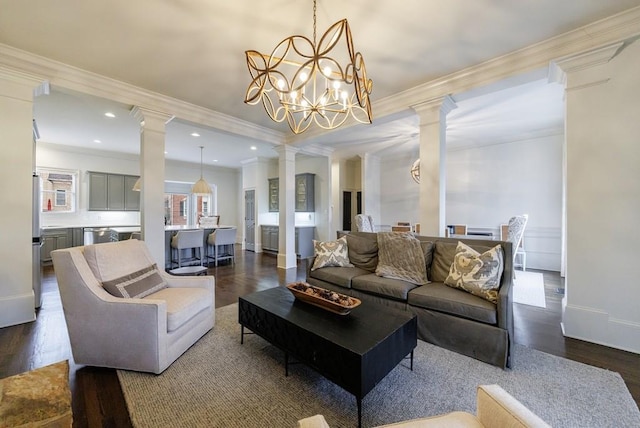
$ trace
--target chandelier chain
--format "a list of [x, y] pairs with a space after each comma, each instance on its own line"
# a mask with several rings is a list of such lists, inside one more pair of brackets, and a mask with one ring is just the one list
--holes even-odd
[[313, 45], [315, 46], [317, 45], [316, 34], [316, 13], [317, 11], [316, 0], [314, 0], [313, 7]]

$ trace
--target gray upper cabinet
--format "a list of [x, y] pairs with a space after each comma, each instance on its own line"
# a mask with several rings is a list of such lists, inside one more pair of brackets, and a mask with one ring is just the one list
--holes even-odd
[[134, 184], [138, 177], [126, 175], [95, 172], [89, 172], [89, 211], [138, 211], [140, 206], [140, 192], [136, 192], [132, 190]]
[[140, 192], [132, 190], [135, 184], [139, 177], [135, 176], [124, 176], [124, 206], [125, 211], [139, 211], [140, 207]]
[[295, 176], [295, 212], [315, 212], [315, 174], [307, 173], [303, 174], [299, 174]]
[[279, 178], [272, 178], [268, 180], [269, 182], [269, 212], [279, 212]]
[[107, 200], [108, 174], [89, 172], [89, 210], [108, 210]]
[[[304, 173], [295, 175], [295, 212], [315, 212], [315, 174], [309, 173]], [[279, 212], [279, 178], [271, 178], [269, 181], [269, 212]]]

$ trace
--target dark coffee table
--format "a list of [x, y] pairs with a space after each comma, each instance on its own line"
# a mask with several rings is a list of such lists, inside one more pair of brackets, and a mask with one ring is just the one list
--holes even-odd
[[362, 400], [399, 362], [409, 356], [411, 371], [413, 367], [413, 351], [417, 344], [417, 324], [416, 315], [365, 301], [346, 315], [339, 315], [297, 300], [286, 287], [271, 288], [239, 298], [239, 322], [241, 326], [241, 344], [244, 339], [245, 327], [285, 352], [285, 374], [288, 375], [289, 355], [307, 365], [356, 397], [358, 412], [358, 427], [361, 423]]

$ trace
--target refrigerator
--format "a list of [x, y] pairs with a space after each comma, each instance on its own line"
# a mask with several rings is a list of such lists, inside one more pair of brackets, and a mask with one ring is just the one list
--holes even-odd
[[32, 274], [33, 288], [35, 300], [35, 309], [40, 308], [42, 301], [42, 278], [41, 255], [41, 248], [43, 244], [42, 235], [40, 224], [41, 207], [40, 200], [40, 183], [39, 176], [34, 173], [32, 177], [32, 194], [33, 202], [32, 225]]

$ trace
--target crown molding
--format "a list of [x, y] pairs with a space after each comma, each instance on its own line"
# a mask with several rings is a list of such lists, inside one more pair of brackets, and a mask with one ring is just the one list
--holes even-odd
[[267, 128], [218, 112], [138, 87], [44, 57], [0, 43], [0, 63], [19, 72], [38, 77], [40, 81], [47, 80], [53, 85], [112, 100], [125, 104], [165, 113], [192, 122], [238, 135], [276, 144], [283, 144], [285, 140], [284, 133]]

